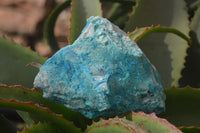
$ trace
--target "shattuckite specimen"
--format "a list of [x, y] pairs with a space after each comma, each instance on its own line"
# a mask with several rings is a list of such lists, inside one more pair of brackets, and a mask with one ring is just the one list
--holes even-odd
[[165, 107], [165, 93], [164, 95], [160, 76], [157, 71], [134, 41], [129, 38], [126, 33], [121, 30], [116, 26], [104, 18], [91, 16], [87, 21], [87, 23], [81, 34], [74, 43], [61, 49], [44, 63], [36, 77], [34, 83], [34, 87], [41, 89], [43, 92], [43, 97], [55, 102], [59, 103], [75, 111], [79, 112], [88, 118], [109, 117], [130, 112], [131, 110], [136, 111], [143, 111], [147, 113], [155, 112], [158, 113], [164, 111]]

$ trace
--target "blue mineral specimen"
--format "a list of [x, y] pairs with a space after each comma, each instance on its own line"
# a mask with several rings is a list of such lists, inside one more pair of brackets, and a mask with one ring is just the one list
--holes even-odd
[[106, 19], [99, 17], [90, 17], [87, 21], [87, 25], [73, 45], [64, 47], [49, 59], [45, 63], [40, 69], [40, 70], [34, 81], [34, 87], [43, 90], [43, 97], [50, 99], [50, 100], [61, 104], [75, 111], [79, 112], [88, 118], [109, 117], [130, 112], [131, 110], [138, 111], [143, 111], [147, 113], [155, 112], [158, 113], [164, 111], [165, 105], [165, 95], [163, 91], [160, 77], [157, 71], [134, 41], [129, 38], [126, 33], [121, 30]]

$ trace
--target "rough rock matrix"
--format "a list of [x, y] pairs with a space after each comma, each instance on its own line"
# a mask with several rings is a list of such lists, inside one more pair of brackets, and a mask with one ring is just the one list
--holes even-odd
[[65, 47], [60, 50], [53, 56], [45, 62], [45, 64], [41, 67], [39, 72], [34, 81], [34, 87], [38, 88], [43, 90], [43, 97], [50, 99], [50, 100], [61, 104], [75, 111], [79, 112], [89, 118], [104, 117], [109, 117], [130, 112], [131, 110], [138, 111], [143, 111], [147, 113], [155, 112], [158, 113], [164, 111], [165, 105], [165, 95], [163, 91], [160, 77], [158, 73], [134, 41], [129, 38], [125, 33], [106, 19], [99, 17], [91, 17], [87, 20], [87, 24], [78, 39], [70, 46]]

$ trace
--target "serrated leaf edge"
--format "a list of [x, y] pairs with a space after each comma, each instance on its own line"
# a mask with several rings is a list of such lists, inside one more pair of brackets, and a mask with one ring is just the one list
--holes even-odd
[[[0, 102], [7, 102], [17, 104], [24, 105], [30, 107], [36, 108], [40, 110], [44, 111], [49, 115], [48, 118], [50, 115], [51, 120], [52, 119], [54, 118], [51, 118], [52, 117], [56, 118], [58, 120], [59, 118], [59, 122], [61, 119], [64, 123], [62, 124], [66, 123], [69, 126], [68, 124], [70, 124], [70, 126], [72, 129], [73, 130], [78, 133], [80, 132], [80, 129], [76, 127], [75, 127], [74, 123], [65, 119], [64, 118], [62, 114], [57, 114], [53, 112], [49, 109], [45, 107], [40, 106], [37, 104], [35, 104], [31, 102], [22, 102], [18, 101], [11, 99], [13, 100], [7, 100], [0, 98]], [[23, 109], [19, 107], [17, 108], [12, 108], [14, 109], [18, 109], [24, 111], [30, 112], [33, 111], [32, 114], [37, 113], [32, 110]], [[64, 127], [60, 125], [60, 129], [61, 127], [63, 131], [68, 131], [67, 126], [65, 125], [66, 127]], [[9, 107], [6, 105], [7, 106], [2, 106], [5, 107], [11, 108], [13, 107]], [[58, 123], [53, 121], [52, 121], [54, 123]], [[59, 126], [59, 124], [56, 125]]]
[[181, 131], [177, 129], [174, 125], [170, 123], [165, 119], [157, 117], [155, 113], [147, 114], [143, 113], [145, 112], [140, 112], [136, 113], [132, 111], [131, 110], [132, 115], [135, 115], [148, 118], [151, 120], [155, 120], [155, 119], [159, 121], [160, 123], [164, 123], [165, 124], [173, 130], [177, 132], [178, 133], [183, 133]]
[[6, 86], [8, 85], [2, 84], [4, 85], [0, 85], [0, 87], [9, 88], [14, 88], [19, 89], [19, 88], [26, 91], [35, 92], [42, 93], [42, 91], [41, 91], [36, 88], [29, 89], [24, 87], [20, 85]]

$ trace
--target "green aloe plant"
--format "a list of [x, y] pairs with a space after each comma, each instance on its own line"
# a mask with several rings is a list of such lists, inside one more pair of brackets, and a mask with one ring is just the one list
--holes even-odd
[[[54, 28], [58, 15], [65, 9], [71, 6], [71, 27], [69, 40], [71, 45], [76, 40], [86, 23], [86, 19], [91, 16], [101, 16], [105, 17], [128, 33], [129, 37], [137, 42], [139, 46], [158, 70], [163, 80], [164, 87], [164, 91], [166, 95], [166, 111], [158, 115], [158, 117], [154, 114], [145, 114], [141, 112], [137, 113], [131, 112], [122, 116], [117, 116], [114, 118], [103, 118], [91, 120], [78, 113], [71, 110], [59, 104], [50, 101], [42, 97], [42, 92], [36, 88], [32, 88], [34, 78], [39, 69], [26, 65], [35, 62], [42, 64], [47, 60], [28, 48], [0, 36], [0, 107], [10, 108], [16, 110], [26, 124], [23, 130], [17, 128], [8, 120], [2, 115], [0, 115], [0, 131], [7, 133], [13, 133], [17, 132], [24, 133], [34, 133], [38, 132], [61, 133], [70, 132], [77, 133], [81, 132], [90, 133], [114, 132], [118, 133], [141, 132], [154, 132], [152, 133], [160, 132], [164, 133], [173, 132], [180, 132], [191, 133], [200, 131], [200, 97], [199, 99], [200, 91], [200, 65], [199, 61], [200, 53], [200, 1], [198, 0], [167, 0], [100, 0], [71, 0], [67, 0], [55, 8], [46, 20], [44, 32], [44, 38], [50, 46], [53, 54], [60, 49], [56, 40], [54, 33]], [[103, 16], [102, 6], [109, 2], [113, 3], [111, 9]]]

